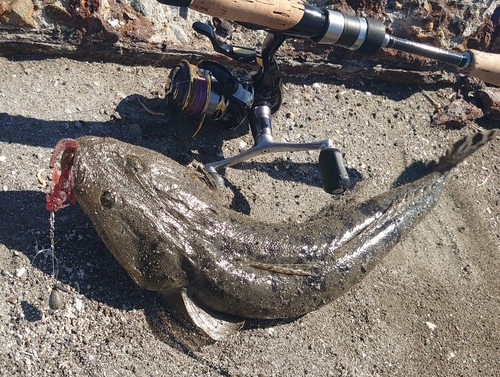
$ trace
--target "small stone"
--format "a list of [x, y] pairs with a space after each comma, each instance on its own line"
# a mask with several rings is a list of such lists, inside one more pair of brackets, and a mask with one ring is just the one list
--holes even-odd
[[7, 303], [8, 302], [11, 304], [16, 304], [18, 301], [19, 300], [15, 297], [10, 297], [7, 299]]
[[299, 170], [305, 174], [307, 175], [309, 174], [309, 170], [307, 166], [305, 165], [301, 165], [298, 167], [298, 171]]
[[429, 327], [429, 329], [432, 331], [434, 331], [436, 328], [438, 326], [432, 323], [427, 321], [427, 322], [424, 323]]
[[189, 41], [189, 39], [187, 35], [183, 29], [179, 26], [174, 24], [170, 25], [170, 30], [171, 30], [175, 37], [179, 42], [183, 42], [185, 43]]
[[33, 18], [34, 6], [33, 2], [30, 0], [15, 0], [5, 7], [6, 8], [5, 12], [0, 15], [0, 23], [3, 23], [16, 26], [23, 27], [37, 27], [36, 23]]
[[121, 29], [120, 28], [120, 21], [117, 19], [108, 19], [107, 21], [111, 26], [117, 30]]
[[4, 155], [0, 156], [0, 162], [6, 162], [6, 156], [2, 156]]
[[76, 298], [75, 299], [75, 308], [79, 311], [81, 311], [83, 308], [83, 303], [80, 299]]
[[486, 88], [479, 91], [478, 95], [481, 100], [484, 113], [487, 118], [495, 120], [500, 120], [500, 88]]
[[47, 16], [54, 21], [63, 25], [71, 27], [75, 27], [75, 22], [69, 12], [65, 9], [55, 4], [47, 4], [44, 9]]
[[16, 271], [16, 277], [21, 278], [26, 272], [26, 268], [24, 267], [22, 267], [17, 270]]
[[157, 6], [157, 2], [154, 0], [132, 0], [130, 4], [131, 4], [134, 9], [138, 12], [147, 17], [151, 17], [154, 16], [156, 10], [155, 9]]
[[49, 297], [49, 305], [50, 309], [55, 310], [61, 309], [63, 305], [63, 301], [61, 296], [58, 290], [54, 287], [51, 292], [50, 296]]

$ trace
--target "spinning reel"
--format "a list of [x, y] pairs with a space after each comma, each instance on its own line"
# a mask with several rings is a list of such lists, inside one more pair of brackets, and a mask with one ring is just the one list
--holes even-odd
[[168, 105], [174, 113], [185, 115], [189, 117], [201, 117], [201, 122], [207, 118], [211, 121], [218, 121], [222, 128], [231, 128], [239, 126], [247, 117], [254, 100], [253, 86], [249, 78], [243, 70], [239, 73], [233, 74], [226, 68], [215, 62], [205, 60], [195, 66], [183, 59], [174, 69], [169, 76], [166, 86], [167, 95], [166, 100]]
[[276, 143], [273, 139], [270, 115], [280, 108], [282, 101], [282, 79], [274, 55], [287, 36], [269, 33], [264, 42], [261, 54], [257, 54], [253, 49], [236, 47], [219, 43], [212, 28], [206, 24], [197, 21], [193, 26], [194, 30], [209, 38], [215, 50], [237, 61], [246, 63], [258, 67], [256, 72], [250, 73], [239, 67], [232, 71], [213, 61], [203, 60], [196, 67], [183, 59], [170, 73], [166, 86], [166, 103], [173, 113], [199, 119], [200, 123], [197, 132], [205, 121], [217, 122], [224, 129], [237, 127], [248, 119], [254, 142], [253, 147], [233, 157], [204, 165], [207, 171], [220, 187], [224, 187], [223, 179], [216, 171], [259, 155], [277, 152], [320, 150], [319, 163], [322, 176], [324, 190], [331, 194], [342, 194], [350, 185], [350, 180], [343, 162], [342, 154], [329, 139], [311, 143]]

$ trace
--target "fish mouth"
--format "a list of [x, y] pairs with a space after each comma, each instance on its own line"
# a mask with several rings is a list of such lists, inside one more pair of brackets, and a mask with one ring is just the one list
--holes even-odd
[[[50, 191], [46, 196], [46, 209], [51, 212], [54, 212], [67, 206], [66, 202], [76, 203], [76, 201], [73, 195], [74, 184], [73, 167], [75, 154], [80, 146], [76, 139], [65, 138], [59, 141], [56, 145], [50, 159], [49, 166], [54, 168], [52, 175], [53, 186], [51, 187]], [[57, 158], [62, 154], [60, 165], [61, 173], [59, 174], [55, 165]]]

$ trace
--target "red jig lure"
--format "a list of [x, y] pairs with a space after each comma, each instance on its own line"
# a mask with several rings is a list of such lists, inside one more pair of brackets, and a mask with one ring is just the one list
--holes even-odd
[[[55, 147], [50, 160], [49, 166], [54, 168], [52, 175], [53, 186], [51, 187], [50, 191], [46, 196], [46, 209], [51, 212], [55, 212], [60, 209], [64, 208], [69, 204], [64, 204], [68, 201], [74, 204], [76, 201], [72, 193], [72, 190], [74, 186], [72, 167], [76, 151], [79, 147], [77, 140], [67, 138], [59, 141]], [[66, 152], [61, 161], [61, 173], [60, 176], [55, 166], [56, 158], [64, 151]]]

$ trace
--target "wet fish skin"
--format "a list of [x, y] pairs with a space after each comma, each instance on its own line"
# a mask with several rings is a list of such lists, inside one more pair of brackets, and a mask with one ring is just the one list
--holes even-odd
[[225, 208], [204, 174], [183, 166], [156, 152], [108, 138], [86, 137], [77, 139], [80, 146], [75, 155], [73, 170], [75, 185], [73, 193], [77, 201], [89, 217], [106, 246], [139, 286], [168, 295], [184, 291], [196, 304], [209, 310], [244, 318], [291, 318], [307, 313], [334, 300], [360, 281], [420, 220], [434, 206], [444, 186], [446, 173], [459, 162], [496, 136], [494, 130], [460, 140], [440, 161], [435, 171], [414, 182], [389, 191], [363, 203], [340, 209], [332, 208], [331, 215], [300, 224], [265, 224]]

